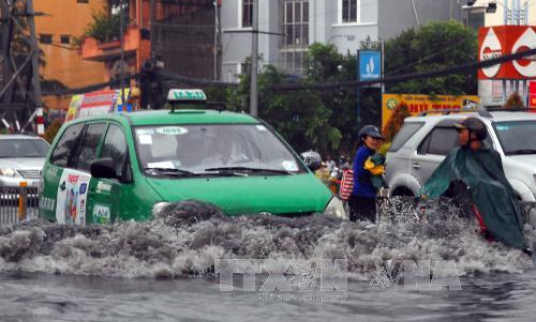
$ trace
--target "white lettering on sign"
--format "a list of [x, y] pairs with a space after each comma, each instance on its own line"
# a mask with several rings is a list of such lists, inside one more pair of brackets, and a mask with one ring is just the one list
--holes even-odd
[[161, 127], [156, 130], [157, 133], [165, 135], [182, 135], [188, 133], [188, 131], [186, 128], [180, 127], [170, 126], [166, 126], [168, 127]]
[[[492, 27], [490, 28], [482, 44], [481, 49], [479, 54], [480, 58], [480, 61], [484, 61], [502, 56], [502, 47], [500, 41]], [[482, 69], [483, 73], [489, 78], [492, 78], [497, 75], [501, 67], [501, 64], [498, 64]]]
[[46, 197], [42, 197], [40, 200], [40, 204], [39, 207], [44, 210], [49, 211], [54, 211], [56, 203], [56, 199]]
[[112, 187], [111, 186], [110, 184], [105, 183], [101, 181], [99, 181], [97, 185], [96, 192], [99, 193], [110, 192]]

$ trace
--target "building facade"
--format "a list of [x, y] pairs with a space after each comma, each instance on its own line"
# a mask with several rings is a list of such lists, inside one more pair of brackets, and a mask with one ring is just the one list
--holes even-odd
[[[461, 20], [463, 15], [461, 4], [462, 0], [259, 0], [259, 45], [259, 66], [270, 64], [291, 75], [302, 76], [304, 72], [304, 62], [310, 44], [317, 42], [335, 45], [341, 53], [356, 52], [360, 47], [360, 42], [370, 37], [372, 41], [390, 39], [405, 30], [433, 20]], [[226, 81], [236, 81], [239, 74], [245, 72], [247, 58], [251, 55], [253, 0], [224, 0], [221, 11], [223, 57], [221, 78]]]
[[[75, 44], [75, 39], [83, 34], [88, 25], [92, 20], [93, 13], [100, 10], [105, 6], [106, 0], [34, 0], [34, 11], [44, 13], [35, 17], [36, 31], [39, 43], [39, 47], [43, 52], [44, 63], [40, 69], [41, 76], [47, 81], [54, 81], [62, 86], [69, 88], [76, 88], [106, 81], [106, 71], [102, 64], [84, 60], [79, 54]], [[48, 107], [54, 109], [68, 109], [70, 97], [62, 97], [50, 96], [43, 99], [44, 104]]]

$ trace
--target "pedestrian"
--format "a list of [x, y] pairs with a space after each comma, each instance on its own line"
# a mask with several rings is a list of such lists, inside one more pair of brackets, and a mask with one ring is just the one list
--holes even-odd
[[332, 159], [330, 155], [327, 155], [326, 158], [326, 162], [325, 162], [327, 166], [328, 170], [330, 173], [336, 170], [337, 166], [335, 161]]
[[348, 163], [348, 158], [344, 155], [340, 155], [339, 160], [339, 168], [343, 170], [346, 170], [351, 168], [351, 166], [349, 162]]
[[488, 134], [486, 125], [476, 117], [470, 117], [455, 126], [459, 131], [459, 140], [460, 146], [449, 153], [420, 191], [420, 199], [437, 198], [448, 192], [452, 196], [457, 197], [463, 209], [469, 209], [470, 217], [475, 218], [479, 225], [481, 234], [490, 241], [498, 240], [505, 244], [523, 250], [526, 254], [531, 254], [531, 250], [527, 248], [523, 234], [523, 221], [519, 204], [516, 193], [506, 178], [504, 171], [500, 154], [492, 148], [484, 144]]
[[323, 162], [322, 161], [321, 166], [315, 173], [315, 177], [322, 181], [323, 183], [327, 185], [329, 181], [330, 175], [330, 173], [325, 162]]
[[[374, 186], [372, 180], [373, 176], [383, 174], [383, 166], [378, 166], [369, 161], [377, 152], [383, 143], [384, 138], [376, 127], [372, 125], [366, 125], [360, 130], [358, 138], [358, 147], [353, 164], [353, 172], [354, 182], [352, 194], [349, 199], [350, 213], [350, 221], [363, 220], [368, 220], [374, 223], [376, 220], [376, 197], [379, 189]], [[371, 164], [374, 169], [370, 168]]]

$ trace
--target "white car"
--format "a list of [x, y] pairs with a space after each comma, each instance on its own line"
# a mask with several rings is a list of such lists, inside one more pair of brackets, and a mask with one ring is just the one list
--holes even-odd
[[458, 145], [458, 134], [453, 124], [458, 123], [470, 116], [477, 117], [486, 124], [489, 134], [487, 143], [500, 153], [502, 157], [504, 170], [507, 178], [517, 193], [519, 200], [526, 202], [536, 202], [536, 113], [528, 111], [491, 111], [479, 110], [472, 112], [454, 113], [450, 111], [437, 115], [430, 115], [424, 114], [420, 116], [407, 118], [401, 130], [395, 138], [387, 155], [386, 168], [386, 178], [391, 196], [416, 196], [423, 185], [449, 152]]
[[25, 182], [28, 187], [33, 187], [37, 188], [41, 179], [41, 171], [45, 162], [45, 158], [50, 146], [45, 140], [39, 137], [20, 135], [0, 135], [0, 187], [19, 187], [21, 182]]

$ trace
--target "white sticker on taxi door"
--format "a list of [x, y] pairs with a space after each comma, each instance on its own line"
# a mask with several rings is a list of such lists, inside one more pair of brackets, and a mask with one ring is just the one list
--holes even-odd
[[63, 172], [59, 183], [57, 196], [56, 219], [58, 224], [67, 224], [86, 225], [86, 205], [88, 189], [91, 176], [86, 173], [74, 170], [66, 169]]

